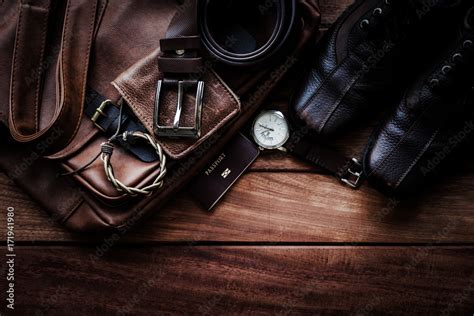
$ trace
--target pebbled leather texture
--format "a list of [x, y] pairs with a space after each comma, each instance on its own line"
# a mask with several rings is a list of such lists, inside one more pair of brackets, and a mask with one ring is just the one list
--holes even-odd
[[[432, 26], [433, 35], [426, 37], [423, 52], [415, 62], [423, 68], [420, 74], [406, 90], [396, 108], [386, 121], [375, 133], [367, 149], [364, 161], [364, 170], [370, 182], [384, 192], [397, 195], [412, 195], [420, 191], [423, 186], [430, 181], [432, 177], [469, 138], [474, 129], [474, 43], [474, 32], [472, 27], [466, 27], [465, 21], [469, 21], [474, 15], [473, 9], [466, 16], [467, 8], [461, 6], [459, 10], [445, 14], [443, 26], [444, 33], [437, 33], [437, 27]], [[433, 60], [427, 57], [434, 51], [439, 52]]]
[[405, 0], [400, 1], [366, 0], [357, 1], [344, 12], [319, 43], [311, 67], [300, 83], [299, 88], [293, 97], [292, 106], [301, 120], [311, 129], [321, 135], [331, 136], [347, 129], [349, 124], [362, 118], [374, 110], [387, 107], [383, 99], [392, 94], [397, 83], [397, 74], [395, 70], [399, 70], [402, 57], [399, 50], [402, 44], [407, 41], [408, 35], [414, 33], [421, 19], [417, 14], [418, 2]]

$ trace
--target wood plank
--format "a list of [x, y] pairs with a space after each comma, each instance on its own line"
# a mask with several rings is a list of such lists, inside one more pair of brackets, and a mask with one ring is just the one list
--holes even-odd
[[18, 315], [156, 315], [166, 314], [237, 315], [278, 314], [283, 315], [356, 313], [361, 314], [385, 313], [400, 314], [438, 314], [451, 313], [471, 315], [474, 310], [474, 277], [473, 273], [474, 247], [411, 248], [389, 247], [244, 247], [205, 246], [192, 247], [142, 247], [132, 249], [117, 247], [110, 250], [102, 257], [95, 256], [95, 248], [47, 247], [17, 247], [15, 273], [16, 304], [15, 311]]
[[[385, 198], [375, 191], [367, 187], [357, 191], [342, 187], [337, 181], [327, 176], [305, 173], [265, 173], [250, 173], [241, 178], [237, 184], [212, 213], [205, 212], [184, 193], [179, 194], [173, 202], [125, 236], [124, 240], [135, 242], [186, 241], [305, 242], [382, 242], [386, 243], [411, 242], [445, 243], [474, 242], [474, 176], [470, 174], [452, 175], [415, 202], [403, 203]], [[5, 177], [0, 177], [0, 205], [3, 215], [7, 206], [13, 206], [17, 209], [16, 224], [17, 240], [29, 241], [54, 240], [86, 240], [88, 236], [75, 236], [53, 222], [17, 188], [3, 184]], [[0, 217], [0, 233], [5, 236], [5, 216]]]

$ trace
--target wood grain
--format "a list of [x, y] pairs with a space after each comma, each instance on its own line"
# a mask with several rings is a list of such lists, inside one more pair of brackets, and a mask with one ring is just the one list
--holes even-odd
[[[184, 193], [179, 194], [173, 202], [125, 236], [123, 240], [137, 242], [213, 241], [230, 242], [240, 241], [251, 242], [352, 242], [417, 243], [422, 242], [431, 243], [474, 242], [474, 176], [458, 174], [450, 177], [415, 202], [403, 203], [385, 198], [375, 191], [367, 187], [357, 191], [342, 187], [336, 180], [330, 177], [311, 173], [293, 173], [253, 172], [243, 176], [213, 213], [205, 212]], [[46, 215], [18, 189], [4, 184], [5, 177], [0, 176], [0, 187], [3, 193], [0, 197], [0, 205], [3, 213], [8, 205], [17, 208], [16, 225], [17, 241], [86, 240], [88, 236], [76, 236], [66, 231], [56, 223], [49, 221]], [[5, 216], [1, 216], [0, 233], [4, 236]]]
[[449, 313], [471, 315], [474, 310], [474, 276], [473, 272], [474, 248], [443, 247], [428, 249], [389, 247], [213, 247], [206, 246], [190, 247], [143, 247], [133, 249], [113, 248], [104, 254], [91, 247], [17, 247], [16, 283], [17, 305], [16, 314], [21, 315], [174, 315], [190, 314], [203, 315], [253, 315], [274, 314], [281, 315], [348, 314], [369, 315], [389, 312], [393, 314], [442, 315]]

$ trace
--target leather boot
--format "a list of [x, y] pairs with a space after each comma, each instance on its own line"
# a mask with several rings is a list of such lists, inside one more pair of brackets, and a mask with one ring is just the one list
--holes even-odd
[[388, 100], [392, 99], [401, 89], [409, 72], [413, 67], [404, 61], [411, 59], [418, 49], [412, 45], [424, 46], [420, 43], [423, 37], [417, 36], [424, 22], [431, 19], [437, 22], [431, 26], [431, 32], [438, 33], [436, 26], [444, 24], [439, 21], [449, 20], [450, 10], [439, 10], [457, 6], [460, 1], [439, 0], [428, 6], [421, 0], [399, 0], [395, 1], [383, 0], [359, 0], [349, 7], [329, 30], [318, 45], [311, 67], [300, 84], [300, 88], [293, 97], [292, 106], [301, 120], [319, 135], [329, 136], [347, 128], [349, 123], [357, 121], [380, 108], [389, 104]]
[[419, 192], [422, 187], [429, 182], [442, 166], [448, 164], [456, 153], [474, 132], [474, 29], [474, 7], [460, 20], [458, 26], [451, 31], [448, 42], [437, 41], [439, 55], [417, 78], [407, 90], [392, 115], [374, 135], [367, 149], [364, 161], [364, 171], [369, 181], [384, 192], [399, 195], [412, 195]]

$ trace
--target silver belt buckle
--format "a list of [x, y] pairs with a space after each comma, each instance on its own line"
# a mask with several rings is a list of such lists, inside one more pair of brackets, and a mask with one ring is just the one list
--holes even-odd
[[357, 158], [352, 158], [351, 161], [350, 165], [345, 174], [340, 180], [345, 184], [349, 186], [354, 189], [358, 189], [361, 185], [363, 174], [363, 169], [362, 165]]
[[[201, 118], [203, 102], [204, 82], [196, 80], [168, 80], [158, 80], [155, 100], [154, 123], [154, 129], [157, 137], [188, 138], [199, 138], [201, 135]], [[177, 86], [177, 101], [176, 110], [172, 126], [163, 126], [159, 124], [161, 100], [161, 91], [166, 85]], [[183, 99], [185, 91], [191, 87], [196, 87], [195, 102], [195, 121], [194, 126], [188, 127], [184, 127], [180, 126], [180, 122], [183, 104]]]

